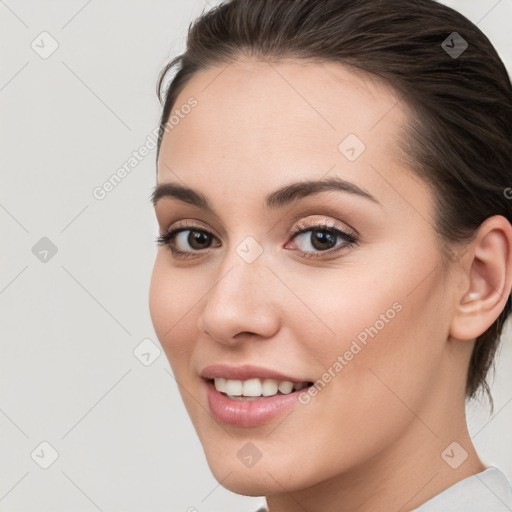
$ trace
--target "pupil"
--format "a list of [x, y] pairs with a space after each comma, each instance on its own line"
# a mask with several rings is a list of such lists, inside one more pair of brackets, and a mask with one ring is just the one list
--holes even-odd
[[314, 248], [320, 250], [330, 249], [335, 246], [336, 240], [336, 236], [335, 234], [323, 231], [316, 231], [311, 234], [312, 238], [311, 242]]
[[205, 248], [200, 244], [206, 244], [206, 248], [209, 244], [210, 240], [210, 236], [206, 233], [197, 231], [190, 231], [189, 235], [187, 240], [191, 247], [197, 249], [201, 249]]

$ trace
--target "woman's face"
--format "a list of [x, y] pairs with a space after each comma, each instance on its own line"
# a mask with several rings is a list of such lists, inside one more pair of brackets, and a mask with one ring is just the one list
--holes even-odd
[[[167, 244], [159, 247], [151, 282], [150, 307], [155, 330], [170, 362], [184, 402], [202, 444], [212, 472], [225, 487], [242, 494], [261, 495], [303, 489], [331, 478], [394, 460], [407, 467], [406, 453], [436, 444], [436, 458], [449, 441], [435, 437], [432, 431], [442, 426], [436, 410], [456, 374], [448, 343], [453, 296], [450, 278], [444, 274], [433, 226], [433, 198], [428, 186], [399, 162], [398, 135], [406, 120], [406, 109], [389, 87], [339, 65], [290, 62], [274, 64], [245, 60], [200, 72], [184, 88], [174, 104], [172, 125], [163, 140], [158, 165], [158, 184], [190, 188], [199, 196], [169, 188], [158, 196], [155, 208], [161, 233], [182, 228]], [[217, 384], [233, 396], [241, 392], [269, 397], [229, 398], [210, 382], [215, 377], [230, 379]], [[275, 397], [275, 381], [317, 382], [316, 391], [284, 383]], [[304, 188], [295, 186], [305, 182], [324, 182]], [[464, 389], [457, 387], [452, 395], [459, 400]]]

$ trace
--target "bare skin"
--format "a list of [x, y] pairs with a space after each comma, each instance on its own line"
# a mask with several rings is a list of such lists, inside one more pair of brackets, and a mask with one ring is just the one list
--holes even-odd
[[[155, 329], [168, 358], [188, 412], [202, 444], [212, 473], [222, 485], [236, 493], [266, 497], [270, 511], [374, 512], [411, 510], [456, 482], [486, 469], [472, 445], [465, 421], [465, 381], [474, 339], [485, 331], [499, 315], [512, 286], [512, 228], [505, 218], [495, 215], [482, 224], [476, 237], [449, 269], [444, 268], [434, 228], [433, 191], [399, 160], [398, 133], [410, 113], [391, 88], [341, 65], [289, 62], [271, 63], [246, 59], [200, 72], [180, 91], [174, 109], [193, 96], [198, 105], [164, 136], [158, 164], [158, 183], [178, 183], [206, 195], [213, 213], [171, 197], [160, 198], [155, 207], [161, 234], [184, 223], [212, 234], [210, 247], [198, 250], [187, 243], [188, 232], [174, 240], [178, 249], [192, 255], [186, 258], [173, 255], [168, 245], [159, 247], [151, 281], [150, 308]], [[213, 363], [258, 365], [316, 382], [346, 352], [357, 335], [377, 322], [395, 303], [401, 307], [309, 403], [294, 406], [293, 411], [261, 426], [247, 428], [220, 424], [211, 416], [200, 370]], [[344, 178], [372, 195], [377, 201], [341, 190], [322, 191], [273, 210], [265, 207], [266, 196], [286, 184], [332, 177]], [[336, 236], [334, 247], [324, 251], [312, 244], [311, 235], [319, 221], [356, 235], [357, 242], [351, 246]], [[235, 250], [248, 235], [257, 241], [263, 252], [249, 265]], [[366, 147], [353, 162], [338, 147], [349, 134], [355, 134]], [[242, 465], [236, 453], [249, 441], [263, 454], [252, 468]], [[455, 470], [441, 457], [447, 447], [458, 442], [452, 457], [468, 456]], [[292, 235], [306, 221], [310, 230], [296, 237]]]

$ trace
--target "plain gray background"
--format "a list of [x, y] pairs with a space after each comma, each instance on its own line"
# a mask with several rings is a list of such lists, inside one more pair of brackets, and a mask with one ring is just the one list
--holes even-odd
[[[126, 1], [116, 0], [30, 1], [0, 0], [1, 42], [0, 98], [1, 102], [1, 164], [0, 215], [2, 234], [0, 289], [2, 338], [0, 422], [1, 434], [0, 508], [1, 512], [137, 511], [186, 511], [193, 506], [199, 511], [255, 511], [264, 499], [237, 496], [221, 487], [211, 475], [163, 353], [158, 355], [158, 344], [148, 312], [148, 288], [156, 246], [157, 224], [148, 198], [155, 183], [155, 150], [137, 164], [117, 187], [100, 200], [92, 194], [145, 143], [157, 126], [160, 108], [155, 92], [156, 77], [165, 63], [183, 50], [188, 23], [209, 5], [203, 1]], [[506, 334], [494, 385], [495, 413], [490, 418], [485, 405], [468, 407], [470, 431], [484, 463], [498, 465], [512, 480], [512, 339]], [[494, 43], [508, 68], [512, 70], [512, 0], [453, 0], [447, 3], [475, 21]], [[137, 359], [133, 351], [147, 339], [137, 353], [150, 353]]]

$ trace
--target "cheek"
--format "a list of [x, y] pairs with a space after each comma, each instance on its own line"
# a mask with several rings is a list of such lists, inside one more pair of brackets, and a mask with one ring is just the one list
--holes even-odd
[[[439, 268], [428, 274], [436, 266], [432, 259], [424, 265], [408, 262], [398, 263], [389, 269], [368, 269], [368, 274], [354, 278], [354, 282], [348, 285], [352, 291], [341, 300], [345, 313], [340, 312], [334, 328], [338, 334], [337, 354], [343, 354], [348, 361], [347, 369], [354, 367], [350, 377], [354, 380], [354, 392], [368, 386], [389, 387], [406, 395], [414, 393], [426, 383], [430, 374], [440, 359], [448, 331], [449, 319], [447, 315], [442, 317], [439, 313], [446, 298]], [[384, 382], [379, 382], [378, 377], [382, 374]], [[368, 275], [378, 277], [369, 280]], [[375, 383], [369, 385], [368, 379]]]
[[[309, 361], [316, 361], [320, 380], [318, 396], [311, 399], [311, 406], [332, 417], [326, 424], [332, 424], [345, 431], [346, 439], [367, 429], [369, 437], [380, 438], [372, 429], [387, 422], [388, 432], [392, 433], [397, 425], [408, 419], [409, 411], [403, 404], [419, 409], [439, 371], [449, 326], [449, 307], [443, 307], [447, 300], [440, 269], [436, 264], [435, 254], [429, 254], [422, 263], [420, 255], [408, 261], [398, 262], [391, 257], [385, 261], [395, 263], [379, 269], [368, 265], [364, 266], [365, 272], [355, 268], [343, 276], [343, 288], [325, 279], [322, 293], [310, 294], [310, 306], [334, 332], [321, 337], [317, 333], [307, 334], [305, 340]], [[306, 331], [298, 322], [297, 336]]]
[[[194, 332], [185, 332], [196, 326], [197, 313], [196, 309], [200, 304], [202, 295], [205, 295], [199, 281], [196, 287], [190, 283], [191, 279], [190, 273], [171, 271], [165, 261], [165, 255], [160, 253], [155, 262], [151, 279], [149, 295], [149, 305], [152, 322], [159, 340], [173, 368], [182, 361], [184, 357], [190, 357], [193, 347]], [[188, 340], [183, 344], [178, 340]]]
[[[318, 395], [318, 405], [337, 404], [331, 408], [324, 407], [331, 419], [326, 424], [337, 425], [337, 430], [343, 432], [343, 442], [339, 437], [339, 450], [346, 446], [361, 446], [361, 439], [369, 440], [364, 446], [375, 449], [378, 444], [383, 446], [392, 441], [412, 418], [410, 410], [419, 411], [425, 406], [433, 382], [438, 382], [449, 321], [448, 316], [440, 317], [437, 312], [446, 298], [437, 270], [426, 279], [427, 271], [417, 268], [408, 272], [404, 268], [379, 280], [380, 288], [372, 287], [370, 300], [364, 300], [365, 294], [361, 291], [353, 298], [353, 304], [345, 320], [340, 318], [336, 325], [339, 332], [337, 344], [331, 344], [331, 353], [323, 360], [326, 368], [333, 368], [336, 377]], [[343, 363], [332, 366], [340, 354]], [[423, 268], [431, 269], [432, 265]]]

